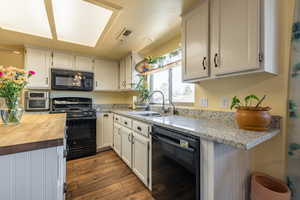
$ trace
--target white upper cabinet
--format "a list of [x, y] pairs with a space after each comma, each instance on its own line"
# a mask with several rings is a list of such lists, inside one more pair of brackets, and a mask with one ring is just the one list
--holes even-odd
[[93, 72], [94, 70], [94, 66], [93, 59], [90, 57], [80, 56], [76, 56], [75, 59], [75, 70], [89, 72]]
[[130, 89], [134, 86], [133, 83], [134, 85], [133, 75], [132, 71], [134, 70], [133, 67], [134, 69], [133, 63], [132, 56], [131, 54], [125, 57], [125, 81], [126, 85], [125, 87], [126, 89]]
[[54, 51], [53, 53], [53, 57], [52, 68], [64, 69], [68, 70], [72, 70], [88, 72], [93, 72], [94, 70], [94, 66], [93, 59], [92, 57], [82, 56], [77, 56], [73, 55], [75, 54], [69, 53]]
[[209, 73], [209, 23], [208, 25], [209, 19], [209, 4], [207, 0], [200, 5], [189, 13], [183, 18], [182, 26], [183, 54], [183, 66], [184, 64], [183, 73], [183, 80], [190, 80], [208, 77]]
[[139, 79], [137, 75], [138, 74], [135, 69], [136, 64], [142, 60], [142, 59], [137, 53], [133, 53], [134, 52], [131, 53], [122, 59], [120, 61], [120, 89], [134, 90], [137, 84]]
[[125, 59], [121, 59], [119, 63], [120, 63], [119, 66], [120, 70], [119, 68], [120, 75], [119, 73], [119, 88], [122, 89], [126, 89], [126, 70]]
[[95, 76], [95, 90], [118, 90], [119, 76], [119, 67], [118, 62], [115, 61], [101, 60], [96, 59], [94, 64], [95, 64], [94, 70]]
[[74, 55], [65, 53], [59, 52], [54, 51], [53, 54], [53, 58], [52, 67], [55, 68], [71, 70], [75, 70], [74, 69], [75, 58]]
[[212, 0], [211, 4], [211, 59], [213, 68], [212, 71], [214, 75], [220, 75], [259, 69], [260, 65], [259, 57], [260, 51], [260, 0]]
[[28, 88], [37, 89], [45, 89], [49, 88], [50, 83], [49, 82], [49, 76], [51, 61], [51, 51], [31, 48], [26, 48], [25, 61], [25, 69], [28, 70], [32, 70], [36, 72], [36, 75], [32, 76], [29, 81]]
[[[278, 30], [277, 20], [278, 16], [277, 11], [277, 0], [204, 0], [193, 10], [183, 15], [182, 31], [183, 63], [183, 80], [187, 82], [195, 82], [207, 79], [211, 79], [252, 73], [263, 72], [274, 74], [278, 74], [278, 65], [277, 61], [278, 53], [278, 42], [277, 38]], [[210, 22], [210, 29], [208, 29], [208, 22]]]

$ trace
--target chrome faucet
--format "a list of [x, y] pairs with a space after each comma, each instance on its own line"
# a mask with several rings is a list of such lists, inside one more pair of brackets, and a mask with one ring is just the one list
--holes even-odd
[[168, 111], [169, 110], [165, 109], [165, 97], [162, 91], [158, 90], [154, 90], [156, 91], [152, 91], [149, 95], [148, 100], [149, 100], [148, 104], [146, 108], [146, 110], [149, 110], [150, 109], [150, 105], [149, 107], [151, 97], [156, 93], [160, 93], [162, 96], [162, 111], [163, 113], [167, 113]]

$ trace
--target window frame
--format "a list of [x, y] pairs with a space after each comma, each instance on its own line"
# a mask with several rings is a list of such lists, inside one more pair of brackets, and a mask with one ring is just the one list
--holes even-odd
[[[170, 104], [170, 102], [177, 105], [185, 105], [190, 106], [195, 104], [195, 89], [194, 92], [194, 97], [193, 102], [174, 102], [173, 99], [173, 87], [172, 83], [173, 67], [170, 68], [165, 70], [168, 70], [168, 79], [169, 95], [169, 99], [168, 103], [166, 100], [165, 104]], [[155, 73], [154, 74], [150, 74], [149, 77], [150, 92], [153, 92], [153, 76]], [[150, 104], [156, 105], [162, 103], [153, 102], [152, 97], [150, 100]], [[196, 86], [193, 83], [194, 87]], [[158, 73], [160, 72], [155, 72]], [[181, 65], [180, 67], [182, 67]]]

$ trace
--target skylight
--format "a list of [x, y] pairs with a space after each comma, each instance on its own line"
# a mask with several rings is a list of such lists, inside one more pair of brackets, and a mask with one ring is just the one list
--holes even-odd
[[99, 6], [93, 4], [83, 0], [52, 0], [54, 17], [57, 35], [57, 39], [63, 41], [71, 42], [83, 45], [90, 46], [94, 47], [106, 26], [113, 12], [112, 11]]
[[4, 29], [9, 30], [20, 32], [33, 35], [49, 38], [52, 38], [52, 36], [45, 7], [44, 0], [0, 0], [0, 27]]

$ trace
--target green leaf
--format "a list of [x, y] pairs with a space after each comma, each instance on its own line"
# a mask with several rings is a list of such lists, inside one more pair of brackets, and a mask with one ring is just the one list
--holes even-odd
[[240, 106], [240, 100], [236, 97], [238, 96], [234, 96], [232, 100], [232, 103], [230, 108], [233, 109], [235, 107]]
[[288, 154], [289, 156], [293, 156], [295, 154], [291, 151], [289, 151]]
[[293, 151], [300, 150], [300, 144], [295, 143], [291, 143], [289, 146], [290, 151]]
[[252, 104], [252, 100], [260, 101], [259, 100], [259, 98], [255, 95], [251, 94], [251, 95], [246, 96], [244, 100], [245, 100], [245, 106], [248, 106], [250, 104], [251, 105]]

